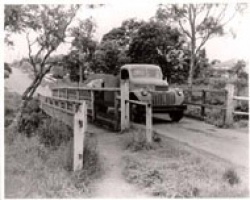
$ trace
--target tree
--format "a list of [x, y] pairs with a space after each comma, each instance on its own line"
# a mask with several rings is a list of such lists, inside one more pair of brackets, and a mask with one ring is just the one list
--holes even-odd
[[[46, 5], [38, 6], [36, 16], [36, 21], [34, 25], [29, 25], [26, 29], [26, 37], [28, 45], [29, 51], [29, 56], [28, 54], [29, 61], [33, 68], [34, 79], [29, 87], [25, 91], [22, 96], [24, 103], [24, 108], [28, 101], [28, 100], [32, 98], [36, 90], [40, 84], [45, 75], [50, 72], [53, 63], [49, 62], [49, 58], [54, 51], [65, 41], [66, 36], [66, 32], [68, 28], [75, 16], [79, 6], [74, 6], [66, 7], [62, 5], [50, 6]], [[30, 34], [29, 30], [35, 32], [36, 34], [35, 40], [31, 42], [30, 38]], [[34, 49], [38, 50], [34, 53]]]
[[[80, 21], [79, 26], [75, 27], [70, 30], [71, 32], [71, 36], [75, 38], [73, 39], [72, 43], [72, 47], [71, 51], [68, 56], [67, 54], [65, 61], [67, 62], [65, 64], [69, 67], [70, 71], [70, 76], [71, 80], [82, 82], [85, 79], [84, 74], [84, 70], [88, 70], [91, 61], [97, 45], [97, 42], [93, 39], [93, 35], [95, 31], [96, 27], [96, 25], [93, 19], [89, 18], [83, 21]], [[78, 69], [78, 72], [75, 71]]]
[[[23, 21], [24, 25], [19, 29], [23, 32], [25, 32], [28, 46], [28, 60], [32, 67], [33, 71], [34, 78], [30, 86], [26, 89], [22, 95], [23, 100], [20, 106], [19, 112], [16, 116], [17, 127], [20, 129], [21, 128], [22, 114], [38, 87], [41, 83], [46, 74], [49, 73], [54, 63], [49, 60], [52, 53], [56, 51], [60, 44], [62, 44], [67, 36], [66, 34], [69, 26], [75, 17], [78, 10], [79, 10], [80, 6], [78, 5], [67, 6], [63, 5], [27, 5], [22, 8], [26, 11], [25, 16], [29, 16], [28, 20]], [[11, 25], [6, 23], [5, 30], [10, 30]], [[34, 37], [32, 40], [30, 36], [31, 33]], [[12, 125], [15, 127], [16, 125]]]
[[183, 42], [180, 32], [176, 28], [172, 28], [161, 23], [151, 21], [141, 26], [131, 41], [128, 53], [132, 63], [146, 63], [157, 64], [161, 66], [163, 73], [163, 75], [167, 77], [170, 82], [172, 80], [177, 82], [176, 71], [179, 76], [183, 70], [181, 59], [184, 55], [182, 46]]
[[4, 79], [9, 78], [9, 77], [12, 72], [12, 70], [9, 64], [8, 63], [4, 63]]
[[5, 43], [8, 45], [14, 45], [12, 40], [10, 38], [11, 34], [16, 33], [20, 33], [24, 31], [28, 26], [32, 26], [34, 30], [38, 28], [35, 22], [36, 20], [35, 15], [37, 11], [38, 7], [35, 5], [23, 6], [25, 5], [5, 5], [4, 10], [4, 21], [5, 39]]
[[224, 28], [238, 13], [242, 13], [242, 11], [246, 8], [246, 4], [236, 4], [233, 12], [230, 13], [228, 12], [230, 7], [229, 4], [170, 4], [168, 5], [160, 5], [160, 6], [156, 13], [156, 18], [160, 21], [169, 24], [178, 26], [182, 32], [186, 37], [189, 43], [189, 48], [191, 53], [190, 58], [190, 64], [188, 80], [188, 85], [192, 86], [194, 69], [195, 65], [196, 56], [202, 49], [207, 42], [209, 40], [216, 36], [222, 36], [224, 33]]
[[108, 41], [116, 41], [116, 42], [120, 47], [120, 48], [124, 49], [128, 48], [128, 46], [130, 43], [133, 37], [137, 32], [140, 27], [146, 22], [138, 20], [137, 20], [133, 18], [129, 19], [128, 19], [122, 22], [121, 26], [117, 28], [114, 28], [109, 32], [103, 36], [102, 40], [103, 42]]
[[123, 64], [131, 62], [130, 61], [130, 59], [128, 55], [127, 56], [129, 44], [131, 43], [133, 37], [136, 33], [141, 25], [145, 23], [146, 22], [135, 20], [137, 19], [129, 19], [124, 21], [123, 21], [120, 27], [114, 28], [103, 36], [102, 40], [95, 52], [93, 59], [92, 68], [93, 71], [98, 72], [114, 74], [116, 74], [119, 72], [120, 68]]
[[112, 41], [105, 41], [101, 43], [100, 44], [97, 49], [95, 53], [93, 61], [93, 65], [92, 69], [96, 72], [106, 73], [111, 74], [116, 74], [119, 70], [118, 62], [119, 58], [120, 51], [119, 50], [119, 46], [116, 42], [111, 40]]

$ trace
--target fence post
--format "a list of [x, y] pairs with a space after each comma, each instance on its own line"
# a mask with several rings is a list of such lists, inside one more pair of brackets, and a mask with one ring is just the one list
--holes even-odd
[[[66, 87], [65, 90], [65, 95], [66, 97], [64, 98], [68, 99], [68, 91]], [[68, 102], [66, 100], [66, 104], [65, 109], [68, 110]]]
[[80, 100], [80, 94], [79, 87], [76, 91], [76, 100]]
[[204, 119], [205, 115], [205, 108], [204, 104], [206, 103], [206, 91], [204, 90], [202, 90], [202, 103], [203, 105], [201, 107], [201, 114], [200, 112], [201, 117], [203, 117]]
[[152, 142], [152, 108], [151, 103], [147, 103], [146, 108], [146, 135], [147, 143], [151, 144]]
[[129, 105], [128, 101], [126, 104], [126, 100], [129, 100], [129, 80], [121, 80], [121, 87], [120, 85], [121, 89], [121, 131], [126, 130], [124, 129], [129, 128]]
[[119, 109], [117, 97], [118, 96], [118, 92], [115, 92], [114, 97], [114, 103], [115, 103], [114, 107], [114, 111], [115, 123], [115, 127], [114, 128], [116, 132], [119, 128]]
[[83, 157], [84, 143], [85, 133], [87, 129], [87, 107], [85, 101], [79, 106], [79, 108], [75, 114], [74, 117], [74, 142], [73, 149], [74, 147], [73, 165], [73, 169], [74, 171], [79, 170], [81, 170], [83, 165]]
[[226, 110], [225, 124], [227, 125], [231, 125], [233, 123], [233, 119], [234, 105], [233, 97], [234, 95], [234, 88], [235, 90], [233, 83], [227, 83], [226, 88], [227, 93]]
[[96, 118], [95, 105], [95, 94], [93, 90], [91, 90], [91, 106], [92, 118], [92, 122], [94, 122]]

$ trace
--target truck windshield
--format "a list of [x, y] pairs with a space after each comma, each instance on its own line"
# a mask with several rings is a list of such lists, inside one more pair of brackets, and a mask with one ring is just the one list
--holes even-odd
[[161, 78], [161, 75], [159, 70], [157, 69], [153, 69], [139, 68], [135, 68], [131, 70], [132, 76], [135, 78]]

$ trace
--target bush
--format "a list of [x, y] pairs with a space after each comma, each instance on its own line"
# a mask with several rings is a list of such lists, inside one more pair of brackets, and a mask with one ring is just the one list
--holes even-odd
[[38, 129], [36, 130], [36, 134], [38, 134], [40, 142], [46, 146], [51, 147], [57, 148], [59, 146], [63, 143], [67, 143], [73, 137], [73, 133], [72, 129], [60, 121], [59, 121], [55, 119], [51, 119], [50, 117], [44, 116], [39, 125]]
[[40, 108], [39, 107], [39, 103], [38, 99], [33, 99], [27, 103], [29, 104], [24, 108], [21, 119], [20, 123], [19, 132], [21, 132], [25, 134], [25, 135], [29, 137], [35, 134], [36, 129], [39, 127], [41, 120], [44, 116], [41, 112]]
[[227, 169], [223, 175], [223, 179], [231, 185], [231, 186], [239, 183], [240, 181], [239, 177], [235, 171], [234, 169]]
[[5, 117], [4, 119], [5, 123], [4, 126], [7, 127], [11, 124], [18, 110], [18, 108], [21, 102], [21, 96], [18, 94], [13, 92], [9, 92], [6, 88], [5, 90], [4, 103], [4, 113]]

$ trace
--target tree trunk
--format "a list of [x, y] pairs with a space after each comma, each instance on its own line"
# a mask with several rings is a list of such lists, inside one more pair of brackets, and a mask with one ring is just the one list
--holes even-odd
[[80, 84], [83, 83], [83, 66], [81, 65], [79, 65], [79, 69], [80, 67], [79, 72], [80, 73], [79, 76], [80, 79], [79, 80]]
[[35, 92], [39, 86], [42, 81], [43, 77], [48, 73], [46, 72], [41, 75], [37, 75], [31, 84], [25, 91], [22, 96], [22, 103], [20, 104], [18, 112], [14, 120], [13, 127], [14, 128], [15, 128], [15, 126], [17, 131], [21, 130], [22, 123], [21, 125], [22, 114], [24, 110], [25, 109], [29, 102], [32, 98]]
[[188, 80], [188, 86], [191, 87], [192, 87], [193, 82], [193, 78], [194, 64], [195, 58], [194, 60], [195, 57], [193, 53], [190, 54], [192, 54], [190, 60], [190, 66]]

